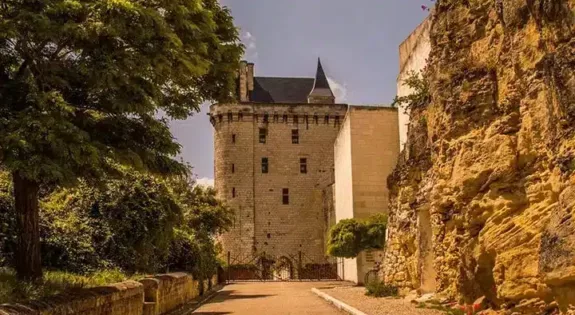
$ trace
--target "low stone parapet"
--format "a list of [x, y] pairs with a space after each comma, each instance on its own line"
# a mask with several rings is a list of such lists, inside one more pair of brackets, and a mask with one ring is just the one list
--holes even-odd
[[106, 314], [115, 315], [138, 315], [142, 314], [143, 303], [144, 299], [144, 288], [141, 283], [134, 281], [127, 281], [122, 283], [112, 284], [107, 286], [76, 290], [23, 304], [5, 305], [0, 306], [0, 315], [13, 315], [17, 314], [34, 315], [67, 315], [71, 314], [102, 315]]
[[[128, 281], [101, 287], [75, 290], [65, 293], [22, 304], [10, 304], [0, 305], [0, 315], [14, 315], [18, 314], [31, 315], [70, 315], [74, 314], [91, 315], [160, 315], [170, 313], [188, 304], [200, 295], [200, 283], [187, 273], [173, 273], [147, 277], [138, 281]], [[215, 276], [208, 280], [203, 280], [205, 291], [210, 287], [214, 287], [218, 282], [218, 278]]]

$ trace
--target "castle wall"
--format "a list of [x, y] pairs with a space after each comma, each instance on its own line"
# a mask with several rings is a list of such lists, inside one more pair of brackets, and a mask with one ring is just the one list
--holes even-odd
[[[283, 104], [221, 104], [212, 106], [210, 115], [215, 127], [215, 185], [219, 197], [228, 202], [236, 211], [236, 221], [233, 229], [221, 237], [224, 252], [230, 251], [232, 257], [251, 257], [265, 253], [276, 257], [285, 256], [293, 262], [301, 251], [305, 261], [322, 261], [325, 255], [326, 208], [326, 190], [333, 182], [334, 142], [347, 108], [345, 105]], [[307, 159], [307, 174], [300, 173], [300, 159]], [[259, 143], [260, 128], [267, 130], [266, 143]], [[299, 144], [292, 143], [292, 130], [297, 130], [299, 134]], [[262, 173], [262, 158], [268, 158], [268, 173]], [[283, 189], [289, 189], [289, 204], [283, 204]], [[236, 136], [236, 143], [231, 143], [234, 132]], [[231, 164], [235, 164], [235, 173], [231, 172]], [[232, 196], [235, 187], [236, 198]], [[228, 121], [228, 112], [232, 119]]]
[[[251, 113], [251, 106], [239, 105], [226, 108], [234, 112], [232, 121], [228, 121], [227, 111], [221, 115], [221, 119], [216, 115], [212, 118], [216, 126], [214, 130], [215, 156], [215, 187], [218, 198], [226, 201], [235, 210], [234, 222], [230, 232], [221, 236], [221, 242], [226, 249], [234, 249], [231, 253], [231, 260], [242, 261], [249, 258], [254, 246], [255, 229], [254, 220], [254, 165], [253, 161], [254, 153], [254, 141], [258, 141], [254, 134]], [[242, 120], [238, 120], [238, 113], [246, 113]], [[234, 187], [236, 191], [235, 199], [233, 195]], [[235, 144], [233, 139], [235, 134]], [[232, 163], [234, 168], [232, 173]]]
[[[354, 196], [353, 191], [352, 153], [351, 124], [350, 116], [346, 116], [341, 129], [335, 142], [334, 148], [335, 160], [335, 195], [336, 223], [341, 220], [354, 218], [353, 200]], [[358, 271], [357, 258], [351, 259], [343, 259], [343, 264], [338, 265], [338, 275], [343, 279], [349, 281], [358, 282]]]
[[[397, 109], [385, 107], [351, 106], [335, 143], [336, 209], [336, 217], [337, 221], [350, 218], [366, 219], [375, 214], [388, 212], [388, 200], [387, 177], [394, 170], [399, 152], [399, 137]], [[340, 274], [344, 279], [358, 283], [362, 282], [365, 274], [373, 267], [375, 262], [383, 260], [383, 253], [376, 251], [369, 254], [363, 253], [355, 259], [344, 259], [344, 270], [340, 270]]]
[[[411, 72], [420, 73], [425, 68], [431, 49], [430, 37], [431, 21], [429, 17], [415, 29], [399, 47], [400, 71], [397, 80], [397, 95], [400, 97], [410, 95], [414, 91], [409, 87], [403, 84]], [[409, 123], [409, 115], [406, 111], [405, 105], [399, 107], [398, 113], [399, 125], [400, 149], [401, 151], [407, 140], [408, 127]]]

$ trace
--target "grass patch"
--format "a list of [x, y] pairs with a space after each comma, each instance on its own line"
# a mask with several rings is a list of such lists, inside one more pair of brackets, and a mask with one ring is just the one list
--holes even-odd
[[382, 281], [373, 281], [365, 285], [366, 289], [366, 295], [368, 296], [379, 297], [390, 297], [390, 296], [394, 297], [398, 296], [399, 291], [398, 287], [388, 284], [386, 284]]
[[58, 271], [48, 271], [44, 272], [43, 282], [39, 284], [35, 284], [18, 281], [15, 274], [12, 270], [0, 268], [0, 304], [7, 303], [15, 303], [37, 299], [71, 290], [100, 286], [120, 282], [137, 277], [139, 275], [128, 276], [119, 270], [115, 269], [95, 272], [90, 274], [82, 275]]

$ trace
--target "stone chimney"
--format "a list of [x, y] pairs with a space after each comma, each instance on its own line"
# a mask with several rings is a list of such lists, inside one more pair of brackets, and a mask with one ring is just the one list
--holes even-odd
[[251, 93], [250, 92], [254, 90], [254, 63], [249, 63], [244, 60], [240, 62], [238, 85], [238, 98], [240, 102], [249, 102]]
[[248, 99], [250, 99], [251, 93], [254, 89], [254, 63], [248, 63], [247, 66], [247, 83]]
[[240, 102], [245, 102], [249, 101], [248, 95], [247, 84], [248, 70], [247, 61], [242, 60], [240, 63], [239, 71], [238, 86], [238, 98]]

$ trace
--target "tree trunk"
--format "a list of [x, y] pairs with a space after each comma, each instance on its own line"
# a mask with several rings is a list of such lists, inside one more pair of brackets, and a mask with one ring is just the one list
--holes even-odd
[[39, 212], [38, 199], [39, 185], [37, 182], [29, 180], [21, 176], [20, 172], [14, 172], [13, 177], [16, 215], [18, 232], [15, 265], [16, 272], [19, 279], [27, 281], [34, 281], [42, 278], [40, 241], [39, 222]]

